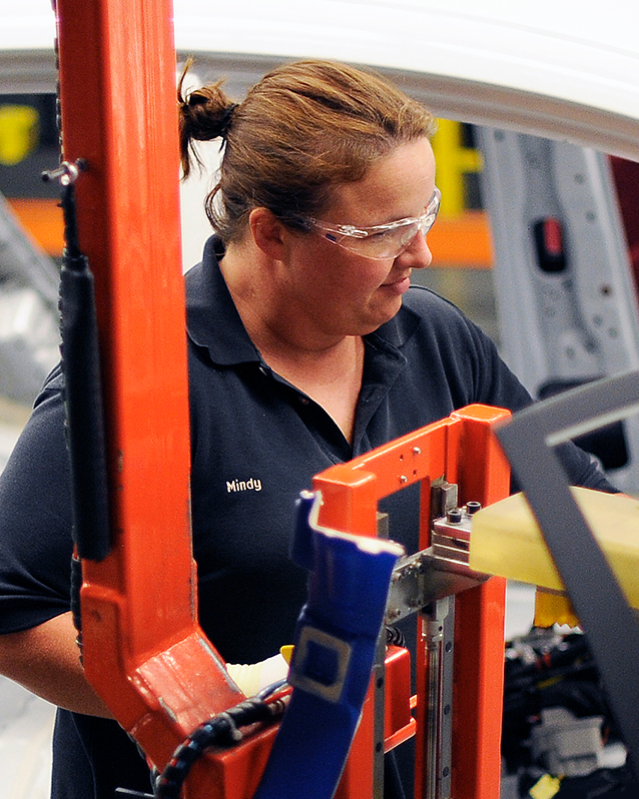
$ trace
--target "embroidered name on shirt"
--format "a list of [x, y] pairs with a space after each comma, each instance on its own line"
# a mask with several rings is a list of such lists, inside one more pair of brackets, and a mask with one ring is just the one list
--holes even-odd
[[262, 490], [262, 483], [260, 479], [254, 478], [250, 478], [247, 480], [238, 480], [226, 481], [227, 493], [231, 493], [247, 491], [256, 491], [258, 492]]

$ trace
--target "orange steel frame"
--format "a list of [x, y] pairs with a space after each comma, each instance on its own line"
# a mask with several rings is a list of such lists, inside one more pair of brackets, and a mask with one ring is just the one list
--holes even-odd
[[[77, 182], [79, 241], [95, 276], [104, 398], [113, 549], [103, 562], [83, 561], [82, 611], [85, 673], [123, 727], [136, 738], [152, 763], [162, 769], [178, 744], [201, 722], [237, 703], [243, 697], [227, 676], [221, 659], [199, 627], [189, 519], [189, 433], [184, 301], [179, 233], [178, 144], [175, 110], [175, 57], [170, 0], [56, 0], [63, 154], [67, 161], [84, 158], [89, 166]], [[503, 583], [495, 580], [458, 598], [457, 612], [458, 660], [454, 700], [458, 711], [455, 784], [459, 799], [497, 797], [498, 751], [501, 700]], [[495, 412], [477, 409], [434, 426], [428, 435], [429, 461], [407, 477], [426, 481], [441, 474], [461, 485], [461, 496], [488, 503], [506, 494], [506, 469], [489, 432]], [[243, 747], [216, 758], [209, 755], [195, 766], [183, 794], [189, 799], [248, 799], [255, 788], [275, 732], [274, 727], [258, 733]], [[396, 458], [397, 444], [382, 449], [383, 468], [375, 490], [364, 471], [371, 458], [360, 459], [349, 473], [363, 479], [364, 506], [330, 500], [333, 493], [343, 491], [338, 474], [317, 478], [325, 497], [324, 512], [351, 516], [358, 532], [375, 534], [370, 522], [374, 493], [383, 497], [397, 480], [385, 458]], [[413, 725], [400, 684], [407, 685], [405, 657], [393, 649], [388, 660], [389, 683], [394, 683], [387, 732], [388, 747], [412, 733]], [[365, 720], [352, 751], [367, 760], [372, 728]], [[351, 797], [370, 799], [349, 769], [343, 778]], [[346, 496], [355, 492], [351, 477], [346, 477]]]
[[[421, 482], [420, 549], [430, 546], [430, 484], [441, 476], [458, 485], [460, 503], [475, 500], [487, 505], [507, 496], [509, 491], [509, 467], [492, 432], [493, 423], [508, 416], [507, 411], [474, 404], [454, 413], [448, 418], [363, 455], [347, 464], [337, 464], [314, 479], [314, 489], [323, 494], [319, 522], [321, 526], [361, 535], [376, 536], [378, 500], [415, 482]], [[455, 799], [494, 799], [500, 792], [500, 752], [503, 688], [505, 581], [493, 578], [486, 583], [457, 595], [455, 610], [455, 646], [453, 698], [452, 784], [451, 795]], [[427, 664], [423, 648], [417, 647], [417, 729], [415, 797], [428, 799], [424, 793], [426, 708], [423, 698], [427, 695], [426, 674]], [[362, 792], [361, 797], [372, 795], [372, 784], [368, 793]], [[371, 766], [362, 773], [373, 773]]]

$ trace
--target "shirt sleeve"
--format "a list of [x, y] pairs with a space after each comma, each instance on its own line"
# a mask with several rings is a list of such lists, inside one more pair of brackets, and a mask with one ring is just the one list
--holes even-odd
[[65, 415], [62, 391], [62, 378], [58, 368], [52, 373], [36, 402], [33, 413], [22, 433], [0, 478], [0, 633], [16, 632], [36, 626], [68, 610], [70, 606], [70, 565], [73, 548], [72, 540], [69, 469], [65, 438]]
[[[479, 336], [483, 353], [482, 359], [485, 365], [480, 371], [481, 375], [479, 382], [482, 386], [482, 392], [487, 392], [489, 398], [486, 403], [506, 408], [515, 413], [533, 403], [533, 399], [498, 354], [495, 344], [481, 330], [476, 330], [475, 335]], [[608, 479], [596, 457], [585, 451], [571, 441], [556, 447], [555, 452], [565, 472], [569, 484], [614, 493], [619, 491]], [[513, 479], [513, 490], [518, 490], [515, 479]]]
[[[514, 413], [530, 405], [533, 399], [517, 377], [501, 358], [494, 341], [452, 304], [439, 298], [439, 302], [429, 307], [427, 316], [429, 323], [436, 332], [437, 349], [447, 374], [447, 380], [457, 407], [472, 403], [479, 403], [507, 409]], [[619, 491], [608, 479], [596, 458], [571, 442], [558, 446], [556, 451], [570, 484], [613, 493]], [[513, 491], [519, 490], [513, 479]]]

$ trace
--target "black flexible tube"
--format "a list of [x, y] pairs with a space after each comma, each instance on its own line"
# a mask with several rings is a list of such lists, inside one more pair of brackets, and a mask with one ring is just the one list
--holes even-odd
[[65, 380], [65, 404], [67, 419], [67, 439], [71, 470], [73, 518], [73, 537], [80, 557], [100, 561], [110, 552], [110, 533], [105, 441], [97, 327], [93, 278], [86, 258], [80, 251], [78, 243], [73, 182], [63, 186], [62, 202], [65, 224], [65, 249], [61, 275], [59, 307], [60, 311], [62, 367]]
[[238, 705], [202, 724], [179, 746], [163, 772], [156, 781], [154, 788], [156, 799], [179, 799], [181, 789], [193, 765], [203, 754], [205, 749], [213, 745], [220, 747], [230, 747], [242, 740], [242, 734], [238, 728], [271, 718], [273, 714], [269, 704], [259, 699], [247, 699]]

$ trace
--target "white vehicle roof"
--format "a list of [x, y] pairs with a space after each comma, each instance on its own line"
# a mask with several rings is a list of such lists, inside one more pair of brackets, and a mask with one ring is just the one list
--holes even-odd
[[[214, 5], [203, 0], [175, 0], [175, 45], [179, 54], [194, 54], [212, 70], [229, 75], [230, 84], [242, 90], [273, 64], [289, 58], [321, 57], [372, 66], [396, 76], [406, 89], [423, 100], [440, 116], [567, 139], [639, 160], [639, 38], [639, 4], [625, 0], [539, 0], [535, 3], [463, 0], [316, 0], [311, 4], [292, 0], [242, 0]], [[50, 54], [55, 30], [50, 0], [23, 0], [18, 4], [5, 4], [0, 14], [0, 65], [12, 90], [27, 91], [39, 81], [49, 81], [54, 71]], [[32, 67], [21, 74], [16, 59]]]

